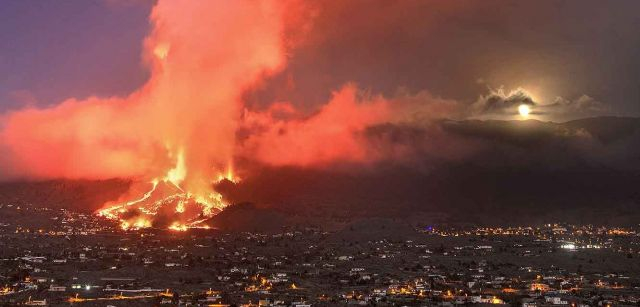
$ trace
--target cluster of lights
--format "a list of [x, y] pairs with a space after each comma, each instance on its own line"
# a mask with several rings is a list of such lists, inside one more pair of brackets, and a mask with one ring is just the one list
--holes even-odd
[[561, 247], [563, 249], [571, 250], [584, 249], [600, 249], [603, 247], [600, 245], [596, 245], [590, 244], [583, 246], [577, 246], [576, 244], [572, 243], [564, 243], [566, 244], [562, 244]]
[[87, 291], [91, 290], [91, 286], [89, 285], [85, 285], [84, 287], [81, 285], [72, 285], [71, 289], [83, 289]]

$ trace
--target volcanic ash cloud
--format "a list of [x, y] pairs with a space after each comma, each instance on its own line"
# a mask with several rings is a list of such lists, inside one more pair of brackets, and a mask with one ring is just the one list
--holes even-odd
[[209, 188], [211, 179], [224, 172], [233, 154], [237, 121], [241, 107], [240, 96], [244, 89], [283, 65], [285, 57], [281, 38], [284, 25], [284, 7], [278, 2], [224, 1], [193, 1], [182, 3], [160, 0], [151, 12], [152, 33], [145, 39], [143, 57], [150, 67], [151, 76], [147, 83], [127, 97], [74, 99], [69, 99], [51, 108], [29, 108], [5, 114], [0, 138], [5, 156], [2, 167], [9, 176], [35, 178], [91, 178], [136, 177], [148, 180], [165, 176], [167, 171], [176, 166], [179, 155], [184, 157], [185, 173], [179, 178], [183, 187], [195, 193], [202, 193]]

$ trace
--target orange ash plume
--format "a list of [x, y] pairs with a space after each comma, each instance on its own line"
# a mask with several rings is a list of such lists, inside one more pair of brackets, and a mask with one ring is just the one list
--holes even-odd
[[455, 102], [433, 97], [426, 92], [389, 98], [362, 93], [355, 85], [348, 84], [333, 93], [332, 99], [312, 114], [302, 114], [290, 103], [275, 103], [265, 112], [243, 110], [242, 95], [249, 89], [259, 88], [269, 76], [281, 70], [286, 63], [286, 50], [299, 45], [312, 23], [314, 9], [291, 1], [193, 1], [183, 2], [159, 0], [151, 12], [152, 33], [145, 39], [143, 56], [152, 71], [148, 82], [127, 97], [70, 99], [50, 108], [29, 108], [5, 114], [0, 132], [0, 144], [9, 156], [3, 159], [12, 175], [33, 178], [81, 178], [100, 179], [123, 177], [136, 179], [129, 192], [119, 200], [106, 204], [97, 214], [119, 221], [123, 229], [159, 227], [180, 231], [198, 227], [207, 228], [206, 219], [228, 205], [212, 187], [221, 180], [239, 181], [232, 165], [235, 157], [270, 165], [292, 165], [306, 167], [324, 166], [337, 162], [367, 163], [404, 156], [411, 151], [401, 147], [372, 145], [366, 134], [369, 127], [381, 124], [443, 117], [460, 112]]
[[241, 95], [244, 90], [282, 67], [285, 57], [282, 37], [285, 21], [284, 1], [196, 1], [180, 2], [159, 0], [151, 12], [152, 33], [145, 40], [144, 57], [151, 69], [151, 76], [147, 83], [127, 97], [70, 99], [50, 108], [28, 108], [6, 114], [0, 137], [0, 142], [8, 151], [9, 171], [17, 176], [36, 178], [93, 178], [131, 177], [140, 179], [138, 184], [150, 186], [148, 191], [105, 208], [99, 213], [106, 217], [121, 220], [123, 229], [142, 228], [152, 226], [167, 204], [175, 207], [171, 211], [188, 217], [167, 223], [170, 228], [180, 230], [196, 225], [202, 218], [223, 208], [225, 204], [220, 195], [212, 190], [212, 183], [223, 178], [235, 180], [231, 165], [235, 144], [235, 135], [242, 106]]
[[336, 162], [367, 163], [388, 159], [406, 158], [409, 151], [401, 147], [388, 149], [371, 143], [367, 136], [367, 129], [376, 125], [388, 123], [407, 123], [420, 122], [424, 124], [434, 119], [455, 116], [460, 112], [459, 104], [455, 101], [434, 97], [427, 92], [420, 92], [416, 94], [402, 93], [392, 98], [387, 98], [380, 95], [373, 95], [360, 91], [354, 84], [347, 84], [333, 94], [331, 99], [314, 113], [307, 116], [302, 115], [289, 103], [274, 104], [265, 112], [254, 112], [245, 110], [241, 129], [249, 131], [241, 146], [242, 154], [266, 164], [280, 166], [292, 165], [306, 167], [326, 166]]
[[264, 113], [245, 112], [245, 125], [262, 127], [261, 133], [251, 134], [244, 144], [256, 158], [270, 164], [279, 165], [298, 165], [307, 166], [332, 162], [337, 160], [354, 161], [364, 161], [370, 158], [367, 154], [367, 150], [358, 134], [368, 126], [385, 120], [390, 117], [391, 111], [386, 100], [381, 97], [375, 97], [366, 101], [361, 101], [357, 97], [357, 88], [353, 85], [349, 85], [338, 91], [333, 93], [333, 98], [316, 113], [309, 117], [301, 119], [284, 120], [276, 118], [273, 113], [282, 112], [295, 113], [295, 109], [289, 105], [273, 105], [271, 109]]

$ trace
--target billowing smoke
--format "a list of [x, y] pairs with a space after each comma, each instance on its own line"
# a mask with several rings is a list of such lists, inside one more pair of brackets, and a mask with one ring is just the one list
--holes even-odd
[[292, 4], [276, 1], [255, 3], [248, 1], [197, 1], [189, 2], [159, 1], [151, 13], [152, 32], [144, 41], [144, 58], [151, 70], [151, 76], [147, 83], [127, 97], [70, 99], [50, 108], [29, 108], [5, 114], [0, 139], [5, 155], [2, 160], [4, 171], [12, 177], [46, 178], [90, 178], [133, 177], [148, 179], [165, 175], [169, 169], [177, 168], [170, 176], [183, 182], [184, 187], [194, 193], [204, 193], [209, 188], [212, 178], [225, 171], [233, 157], [235, 144], [235, 135], [242, 108], [240, 97], [243, 91], [270, 73], [278, 70], [285, 62], [285, 52], [282, 37], [286, 26], [285, 5]]
[[[366, 165], [378, 161], [400, 159], [415, 155], [411, 137], [399, 142], [395, 138], [407, 138], [403, 131], [388, 131], [385, 125], [427, 125], [436, 119], [459, 114], [458, 102], [434, 97], [425, 91], [414, 94], [401, 92], [391, 98], [369, 93], [352, 84], [345, 85], [335, 91], [329, 101], [311, 114], [294, 106], [299, 101], [270, 104], [266, 110], [253, 110], [244, 106], [243, 99], [246, 92], [259, 87], [270, 77], [284, 68], [290, 50], [303, 42], [304, 34], [313, 23], [314, 10], [292, 1], [175, 2], [160, 0], [151, 12], [152, 31], [145, 40], [143, 57], [151, 71], [150, 78], [143, 86], [126, 97], [69, 99], [49, 108], [30, 107], [4, 114], [0, 135], [0, 147], [4, 154], [0, 164], [7, 178], [47, 179], [52, 178], [132, 178], [134, 182], [129, 191], [116, 200], [105, 204], [98, 214], [121, 221], [122, 228], [158, 226], [182, 230], [200, 223], [227, 204], [213, 188], [223, 178], [234, 180], [232, 170], [235, 159], [266, 165], [316, 167], [346, 163]], [[419, 135], [421, 145], [426, 139], [438, 137], [437, 133]], [[240, 173], [251, 172], [248, 167]]]
[[133, 177], [148, 181], [154, 178], [168, 178], [179, 183], [191, 193], [207, 195], [213, 180], [226, 172], [235, 157], [239, 156], [270, 165], [318, 166], [336, 162], [370, 162], [398, 156], [400, 149], [391, 149], [384, 145], [371, 143], [372, 127], [392, 123], [426, 122], [436, 118], [456, 116], [460, 106], [454, 101], [437, 98], [425, 92], [415, 94], [401, 93], [391, 98], [371, 94], [350, 83], [336, 90], [328, 102], [311, 115], [300, 111], [289, 102], [273, 104], [265, 112], [243, 109], [242, 94], [247, 90], [260, 85], [266, 77], [282, 69], [286, 63], [287, 49], [293, 48], [302, 41], [303, 34], [313, 22], [300, 16], [313, 17], [313, 10], [293, 2], [199, 2], [184, 4], [161, 0], [151, 12], [152, 31], [144, 43], [144, 58], [152, 70], [148, 83], [127, 97], [69, 99], [53, 107], [43, 109], [32, 107], [6, 114], [0, 142], [7, 152], [3, 167], [10, 176], [34, 178], [92, 178]]
[[[503, 10], [492, 10], [492, 5], [469, 9], [469, 3], [325, 1], [316, 3], [290, 1], [158, 1], [150, 15], [151, 31], [144, 43], [143, 58], [150, 71], [149, 81], [126, 97], [90, 97], [85, 99], [71, 99], [43, 108], [31, 106], [0, 115], [0, 179], [88, 178], [88, 179], [131, 178], [134, 184], [118, 184], [118, 192], [103, 196], [103, 188], [88, 190], [85, 194], [101, 195], [80, 204], [119, 221], [123, 228], [155, 227], [183, 230], [190, 227], [210, 227], [208, 219], [228, 203], [252, 202], [296, 214], [296, 221], [304, 217], [330, 217], [416, 215], [420, 211], [438, 210], [473, 221], [482, 212], [497, 216], [534, 217], [542, 211], [582, 208], [584, 205], [638, 204], [637, 181], [640, 172], [640, 120], [607, 117], [576, 120], [563, 123], [547, 122], [605, 114], [610, 110], [591, 96], [549, 99], [554, 91], [538, 96], [519, 88], [490, 90], [473, 102], [479, 89], [464, 85], [495, 70], [499, 76], [486, 84], [501, 84], [505, 79], [531, 79], [530, 75], [553, 75], [554, 69], [537, 69], [538, 64], [504, 65], [502, 67], [475, 63], [493, 63], [497, 59], [506, 63], [535, 62], [519, 60], [528, 49], [544, 55], [543, 49], [528, 45], [536, 36], [491, 30], [508, 26], [499, 22], [510, 18], [492, 18], [489, 11], [501, 12], [504, 16], [520, 16]], [[64, 194], [67, 189], [64, 184], [47, 194], [41, 186], [37, 188], [50, 205], [51, 194]], [[33, 195], [31, 188], [20, 191], [14, 185], [4, 190], [4, 195]], [[515, 78], [507, 72], [512, 66], [527, 73], [522, 78]], [[130, 190], [115, 201], [103, 203], [128, 187]], [[530, 114], [519, 113], [521, 105], [531, 110]], [[503, 44], [526, 37], [522, 44]], [[559, 45], [540, 40], [542, 47]], [[76, 191], [65, 203], [76, 202]], [[521, 23], [530, 35], [531, 24]], [[394, 94], [397, 86], [408, 86]], [[509, 119], [505, 121], [475, 119]]]
[[[637, 156], [635, 123], [626, 124], [609, 136], [613, 121], [569, 123], [565, 125], [538, 122], [510, 123], [454, 121], [472, 116], [514, 115], [518, 106], [524, 104], [532, 108], [532, 114], [588, 111], [593, 112], [603, 109], [595, 100], [584, 97], [574, 101], [560, 99], [551, 104], [543, 104], [521, 89], [510, 93], [499, 90], [482, 97], [469, 109], [457, 101], [440, 98], [427, 92], [371, 93], [351, 83], [335, 86], [331, 98], [310, 112], [308, 102], [293, 99], [283, 102], [267, 101], [262, 107], [246, 105], [243, 101], [247, 92], [265, 85], [271, 76], [284, 71], [293, 48], [312, 48], [303, 44], [304, 34], [313, 23], [313, 11], [292, 1], [197, 1], [181, 2], [160, 0], [151, 12], [152, 31], [144, 42], [144, 58], [152, 73], [147, 83], [126, 97], [69, 99], [49, 108], [30, 107], [2, 115], [0, 127], [0, 169], [4, 178], [133, 178], [147, 186], [134, 186], [122, 201], [163, 200], [179, 193], [191, 193], [198, 196], [209, 195], [216, 179], [226, 176], [235, 161], [252, 162], [237, 166], [253, 178], [241, 183], [255, 202], [278, 201], [282, 199], [261, 197], [261, 188], [268, 197], [278, 189], [267, 185], [279, 171], [259, 173], [259, 169], [293, 168], [311, 172], [309, 187], [317, 184], [315, 171], [345, 164], [372, 165], [409, 163], [412, 176], [404, 176], [404, 165], [374, 178], [357, 196], [362, 201], [374, 189], [395, 201], [408, 194], [407, 203], [420, 203], [414, 200], [447, 203], [450, 193], [442, 187], [448, 184], [474, 186], [475, 182], [459, 181], [447, 171], [450, 165], [463, 168], [467, 160], [473, 171], [520, 165], [537, 169], [565, 169], [584, 165], [604, 165], [602, 160], [611, 160], [616, 167]], [[189, 212], [193, 200], [176, 199], [170, 212], [158, 211], [161, 219], [176, 212]], [[392, 194], [376, 188], [386, 178], [403, 181]], [[430, 189], [422, 195], [424, 176], [432, 173]], [[385, 67], [373, 65], [383, 80]], [[328, 189], [313, 195], [338, 195]], [[172, 216], [156, 223], [169, 224], [176, 219]], [[282, 195], [294, 194], [282, 184]], [[125, 219], [138, 219], [143, 214], [135, 213]], [[462, 202], [478, 198], [462, 196], [458, 200]], [[420, 165], [435, 171], [422, 173]], [[297, 189], [305, 181], [293, 180]], [[341, 187], [351, 192], [349, 185], [339, 182]], [[607, 128], [601, 134], [597, 133], [600, 126]], [[618, 152], [630, 153], [623, 156], [613, 156]], [[158, 178], [166, 180], [158, 185]], [[148, 185], [153, 185], [151, 196]]]
[[349, 84], [334, 92], [330, 100], [314, 113], [304, 117], [290, 104], [275, 104], [265, 112], [244, 112], [243, 131], [247, 138], [242, 141], [243, 154], [269, 165], [323, 166], [337, 162], [356, 163], [366, 163], [408, 157], [406, 148], [397, 147], [391, 148], [399, 143], [393, 140], [384, 140], [381, 135], [374, 135], [382, 129], [376, 127], [387, 124], [398, 124], [412, 126], [424, 126], [437, 119], [459, 116], [461, 106], [455, 101], [433, 97], [427, 92], [421, 92], [417, 94], [401, 93], [392, 98], [386, 98], [380, 95], [375, 95], [359, 90], [354, 84]]

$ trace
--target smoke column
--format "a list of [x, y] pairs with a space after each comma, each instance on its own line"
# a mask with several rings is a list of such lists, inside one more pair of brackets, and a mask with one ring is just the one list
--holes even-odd
[[[446, 117], [459, 113], [459, 105], [454, 101], [433, 97], [426, 92], [389, 98], [368, 94], [350, 83], [336, 90], [328, 102], [311, 114], [303, 114], [296, 109], [295, 102], [273, 103], [266, 111], [244, 110], [242, 98], [245, 91], [257, 88], [285, 66], [287, 57], [298, 44], [304, 44], [305, 34], [313, 24], [314, 8], [292, 1], [198, 1], [180, 2], [159, 0], [150, 15], [152, 30], [144, 42], [143, 58], [151, 71], [151, 77], [143, 86], [126, 97], [69, 99], [49, 108], [27, 108], [2, 115], [0, 128], [0, 168], [3, 178], [77, 178], [100, 179], [120, 177], [147, 183], [160, 179], [172, 182], [184, 192], [202, 198], [211, 196], [213, 182], [229, 174], [235, 157], [263, 164], [279, 166], [324, 167], [335, 162], [366, 163], [383, 159], [402, 159], [410, 151], [404, 146], [389, 146], [381, 142], [373, 143], [367, 139], [367, 128], [391, 122], [412, 122]], [[141, 199], [145, 191], [132, 188], [129, 195], [119, 201]]]
[[284, 30], [284, 6], [282, 1], [255, 2], [251, 1], [159, 1], [151, 13], [152, 32], [145, 40], [143, 57], [151, 69], [151, 77], [145, 85], [128, 96], [108, 98], [91, 97], [85, 100], [69, 99], [51, 108], [28, 108], [5, 114], [0, 135], [0, 144], [4, 150], [3, 167], [8, 176], [32, 178], [93, 178], [131, 177], [145, 179], [162, 176], [178, 164], [183, 164], [170, 175], [181, 181], [183, 187], [193, 193], [206, 193], [210, 188], [211, 180], [226, 169], [233, 157], [236, 130], [241, 108], [240, 97], [243, 91], [268, 74], [278, 70], [285, 62], [282, 34]]

